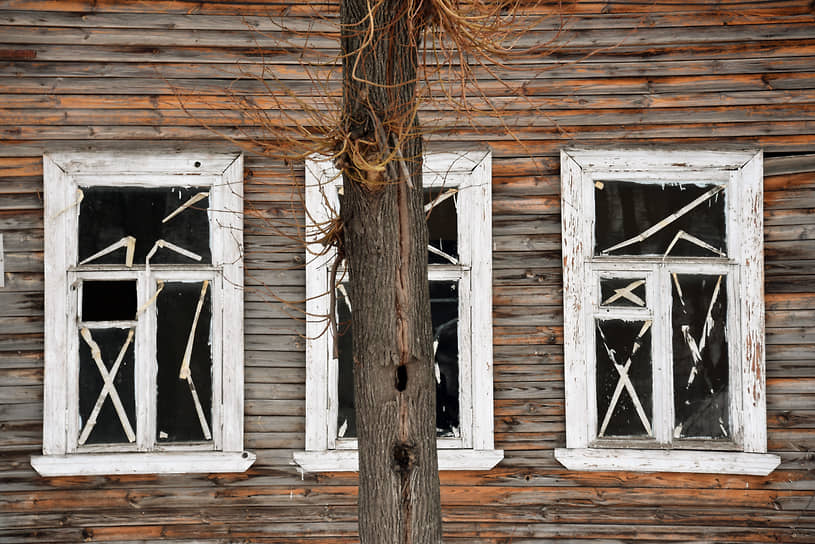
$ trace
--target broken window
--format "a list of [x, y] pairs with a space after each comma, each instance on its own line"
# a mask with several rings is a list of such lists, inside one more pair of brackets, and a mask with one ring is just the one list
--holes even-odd
[[595, 184], [595, 255], [668, 255], [688, 257], [708, 257], [712, 255], [725, 256], [725, 193], [723, 185], [709, 184], [671, 184], [652, 182], [601, 181]]
[[136, 438], [135, 397], [133, 329], [121, 328], [92, 329], [84, 327], [80, 330], [79, 355], [79, 422], [80, 432], [77, 440], [79, 445], [106, 443], [134, 443]]
[[652, 369], [650, 331], [651, 321], [627, 321], [618, 319], [596, 321], [596, 351], [597, 401], [599, 421], [598, 437], [653, 437], [652, 424]]
[[212, 315], [210, 280], [199, 282], [165, 282], [156, 300], [157, 326], [156, 358], [157, 366], [157, 414], [156, 437], [159, 442], [202, 441], [212, 441], [212, 351], [211, 327]]
[[674, 438], [728, 438], [730, 434], [729, 413], [729, 356], [726, 326], [727, 322], [727, 300], [726, 275], [674, 274], [672, 288], [672, 332], [674, 397], [675, 415]]
[[[490, 468], [502, 458], [502, 451], [493, 449], [491, 286], [491, 216], [490, 153], [479, 152], [425, 153], [423, 167], [424, 207], [429, 232], [428, 255], [428, 273], [434, 342], [434, 363], [437, 399], [436, 421], [440, 467], [444, 469], [469, 469]], [[295, 460], [306, 470], [355, 470], [357, 459], [355, 455], [357, 430], [354, 422], [352, 345], [350, 287], [344, 283], [336, 287], [335, 308], [330, 308], [331, 270], [335, 252], [320, 245], [321, 230], [340, 209], [342, 178], [329, 161], [311, 160], [306, 163], [307, 250], [306, 279], [307, 320], [306, 333], [306, 450], [295, 454]], [[336, 344], [325, 317], [335, 311], [338, 338]]]
[[[761, 153], [749, 152], [689, 152], [648, 150], [594, 151], [584, 149], [563, 151], [562, 205], [564, 298], [564, 336], [567, 448], [556, 450], [556, 457], [569, 468], [708, 472], [767, 473], [779, 462], [777, 456], [758, 454], [766, 451], [763, 364]], [[701, 456], [699, 450], [717, 451], [716, 456]]]
[[458, 264], [458, 249], [456, 196], [457, 188], [424, 189], [424, 202], [429, 236], [428, 259], [428, 264]]
[[[134, 188], [84, 187], [79, 216], [79, 261], [83, 264], [100, 264], [145, 263], [148, 259], [153, 264], [183, 264], [193, 262], [211, 263], [208, 209], [209, 205], [209, 190], [205, 187]], [[157, 251], [165, 246], [169, 251]], [[123, 249], [125, 254], [116, 250]]]
[[42, 474], [186, 472], [245, 470], [254, 458], [242, 446], [242, 228], [242, 161], [239, 154], [198, 154], [66, 153], [46, 157], [46, 306], [53, 311], [46, 327], [46, 399], [43, 456], [31, 460]]

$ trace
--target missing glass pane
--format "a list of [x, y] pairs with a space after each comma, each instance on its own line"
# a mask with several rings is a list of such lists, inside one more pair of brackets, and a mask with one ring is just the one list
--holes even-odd
[[609, 181], [595, 185], [595, 255], [647, 255], [695, 257], [709, 257], [726, 256], [725, 206], [725, 192], [721, 186], [714, 185], [641, 183], [620, 181]]
[[[84, 196], [80, 204], [79, 225], [79, 262], [89, 264], [126, 264], [129, 240], [133, 240], [133, 263], [144, 264], [149, 253], [155, 248], [156, 252], [151, 258], [151, 263], [189, 264], [198, 262], [188, 254], [201, 256], [201, 263], [212, 262], [209, 244], [208, 191], [207, 187], [139, 188], [88, 187], [83, 189]], [[172, 249], [155, 247], [160, 239], [186, 251], [187, 255]]]
[[[133, 442], [135, 438], [136, 421], [135, 414], [134, 349], [131, 329], [109, 328], [107, 329], [82, 329], [79, 334], [79, 417], [80, 429], [79, 444], [108, 444]], [[108, 389], [104, 388], [106, 380], [110, 382]]]
[[650, 321], [627, 321], [618, 319], [596, 320], [596, 355], [597, 403], [599, 427], [598, 437], [643, 437], [652, 436], [652, 365]]
[[600, 285], [601, 294], [600, 301], [600, 306], [613, 307], [644, 307], [647, 305], [646, 294], [646, 281], [642, 278], [600, 278]]
[[158, 442], [203, 441], [211, 440], [212, 380], [211, 325], [212, 310], [209, 282], [166, 282], [156, 300], [157, 314], [157, 438]]
[[727, 312], [726, 275], [708, 275], [674, 274], [672, 278], [672, 331], [675, 419], [674, 438], [720, 439], [729, 437], [729, 367], [726, 319]]
[[454, 264], [458, 261], [457, 234], [457, 215], [456, 200], [457, 196], [455, 188], [436, 188], [424, 190], [424, 202], [427, 215], [427, 222], [429, 234], [429, 244], [428, 263], [433, 264]]
[[[458, 437], [460, 424], [458, 350], [458, 283], [454, 281], [431, 281], [429, 285], [434, 342], [436, 387], [436, 417], [437, 437]], [[345, 438], [356, 437], [356, 431], [353, 392], [353, 369], [352, 354], [353, 342], [351, 326], [351, 306], [347, 294], [347, 286], [343, 285], [337, 291], [338, 367], [338, 437]]]
[[81, 320], [85, 322], [96, 321], [121, 321], [134, 320], [136, 316], [137, 305], [136, 280], [117, 281], [109, 280], [84, 280], [82, 284], [82, 299]]

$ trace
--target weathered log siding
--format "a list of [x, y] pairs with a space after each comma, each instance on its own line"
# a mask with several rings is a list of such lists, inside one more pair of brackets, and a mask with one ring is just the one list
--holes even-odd
[[[507, 107], [517, 141], [495, 119], [482, 118], [483, 130], [474, 131], [444, 107], [423, 117], [443, 119], [452, 129], [434, 138], [464, 145], [487, 141], [493, 148], [494, 310], [496, 444], [507, 458], [492, 471], [442, 474], [446, 541], [526, 544], [552, 540], [594, 539], [598, 542], [815, 542], [815, 99], [815, 17], [809, 0], [764, 2], [744, 0], [657, 2], [577, 2], [552, 55], [501, 73], [509, 83], [524, 83], [522, 93], [512, 93], [481, 70], [482, 86], [495, 105]], [[287, 48], [249, 28], [280, 35], [265, 14], [283, 15], [291, 28], [308, 29], [308, 4], [281, 1], [7, 0], [0, 3], [0, 223], [5, 245], [5, 287], [0, 290], [0, 542], [156, 541], [316, 543], [355, 542], [356, 480], [354, 474], [300, 474], [290, 462], [292, 450], [304, 448], [304, 325], [299, 320], [304, 294], [303, 249], [285, 237], [303, 217], [298, 194], [303, 171], [259, 156], [246, 157], [246, 444], [259, 458], [248, 474], [41, 478], [30, 468], [29, 457], [41, 448], [43, 311], [42, 151], [59, 146], [81, 149], [116, 142], [179, 145], [221, 141], [202, 121], [230, 136], [258, 129], [231, 107], [224, 90], [251, 96], [261, 105], [273, 106], [256, 80], [233, 81], [237, 73], [257, 73], [264, 59], [278, 78], [305, 96], [310, 82], [298, 65], [300, 36]], [[782, 465], [768, 477], [568, 472], [553, 459], [552, 449], [564, 446], [562, 321], [558, 149], [574, 142], [606, 144], [718, 145], [729, 142], [754, 144], [765, 150], [765, 206], [768, 430], [770, 450], [782, 455]], [[558, 21], [546, 18], [525, 40], [530, 43], [552, 38]], [[185, 101], [191, 115], [179, 109], [175, 89], [195, 90]], [[330, 49], [332, 41], [314, 36], [309, 45]], [[337, 7], [326, 1], [324, 11], [333, 18]]]

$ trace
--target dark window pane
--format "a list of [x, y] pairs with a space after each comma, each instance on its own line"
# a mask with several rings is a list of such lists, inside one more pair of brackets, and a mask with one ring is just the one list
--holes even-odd
[[353, 338], [351, 332], [351, 307], [348, 292], [348, 285], [344, 283], [341, 288], [337, 289], [336, 298], [337, 311], [338, 351], [338, 422], [338, 437], [356, 437], [353, 370], [353, 362], [352, 358], [353, 346]]
[[[447, 188], [424, 190], [424, 202], [426, 206], [430, 203], [435, 201], [428, 213], [427, 223], [429, 234], [429, 245], [437, 251], [429, 250], [428, 255], [428, 263], [433, 264], [450, 264], [452, 260], [445, 258], [445, 254], [458, 260], [457, 239], [457, 212], [455, 202], [456, 197], [453, 189]], [[443, 255], [438, 255], [440, 251]]]
[[[438, 436], [458, 436], [460, 422], [459, 411], [458, 328], [458, 286], [456, 281], [431, 281], [429, 287], [434, 338], [437, 391], [436, 424]], [[353, 390], [352, 333], [350, 324], [351, 310], [346, 294], [347, 288], [337, 290], [338, 364], [338, 437], [356, 437]]]
[[84, 280], [82, 284], [82, 321], [111, 321], [134, 320], [136, 315], [137, 307], [136, 280], [114, 281], [92, 281]]
[[643, 307], [647, 305], [646, 294], [646, 284], [644, 279], [640, 278], [600, 278], [601, 298], [601, 306]]
[[[84, 261], [128, 236], [135, 237], [134, 264], [144, 264], [147, 256], [157, 240], [161, 239], [201, 256], [202, 260], [198, 261], [167, 248], [159, 248], [150, 261], [155, 264], [168, 263], [178, 264], [211, 263], [209, 243], [208, 198], [203, 198], [164, 222], [166, 218], [200, 193], [209, 191], [206, 187], [179, 188], [129, 188], [89, 187], [83, 189], [84, 196], [80, 204], [79, 227], [79, 262]], [[121, 247], [112, 252], [94, 259], [87, 264], [126, 264], [126, 247]]]
[[726, 333], [727, 300], [726, 291], [726, 275], [705, 275], [674, 274], [672, 280], [672, 334], [675, 414], [674, 438], [729, 438], [729, 388], [728, 347]]
[[[157, 439], [161, 442], [190, 441], [202, 441], [211, 439], [212, 379], [211, 328], [211, 289], [208, 282], [166, 282], [157, 299], [157, 419]], [[182, 374], [186, 349], [194, 326], [189, 362], [189, 379]]]
[[434, 342], [436, 379], [437, 383], [436, 418], [437, 436], [459, 436], [459, 380], [458, 357], [458, 281], [430, 281], [430, 297]]
[[[714, 185], [640, 183], [619, 181], [609, 181], [595, 185], [595, 255], [605, 254], [616, 255], [664, 255], [668, 253], [673, 256], [717, 257], [726, 252], [725, 211], [725, 192]], [[704, 199], [701, 203], [676, 218], [671, 217], [698, 199]], [[664, 220], [664, 227], [649, 233], [649, 229], [655, 229]], [[626, 243], [643, 234], [644, 240]]]
[[[80, 444], [127, 443], [133, 441], [128, 438], [128, 429], [134, 438], [136, 429], [134, 367], [134, 345], [129, 329], [109, 328], [111, 329], [82, 329], [79, 340], [79, 392]], [[112, 379], [114, 392], [103, 397], [103, 403], [96, 408], [104, 384], [104, 380], [98, 364], [94, 359], [95, 347], [98, 347], [98, 356], [106, 373], [113, 373], [117, 359], [124, 348], [124, 353]], [[119, 403], [113, 402], [118, 395]], [[117, 410], [117, 403], [122, 413]]]
[[[596, 321], [596, 365], [598, 424], [598, 437], [641, 437], [652, 436], [652, 366], [650, 321], [626, 321], [618, 319]], [[626, 383], [625, 374], [631, 382]]]

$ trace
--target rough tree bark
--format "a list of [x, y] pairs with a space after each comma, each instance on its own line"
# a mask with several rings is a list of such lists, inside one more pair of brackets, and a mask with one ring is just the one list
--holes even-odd
[[406, 0], [341, 0], [343, 71], [343, 116], [350, 149], [337, 161], [343, 171], [344, 196], [341, 213], [344, 226], [343, 249], [350, 274], [350, 293], [352, 308], [354, 383], [359, 451], [359, 530], [362, 544], [420, 544], [441, 542], [441, 521], [435, 423], [435, 386], [432, 362], [432, 337], [427, 275], [427, 230], [423, 208], [421, 170], [422, 142], [416, 117], [415, 81], [418, 55], [416, 38]]

